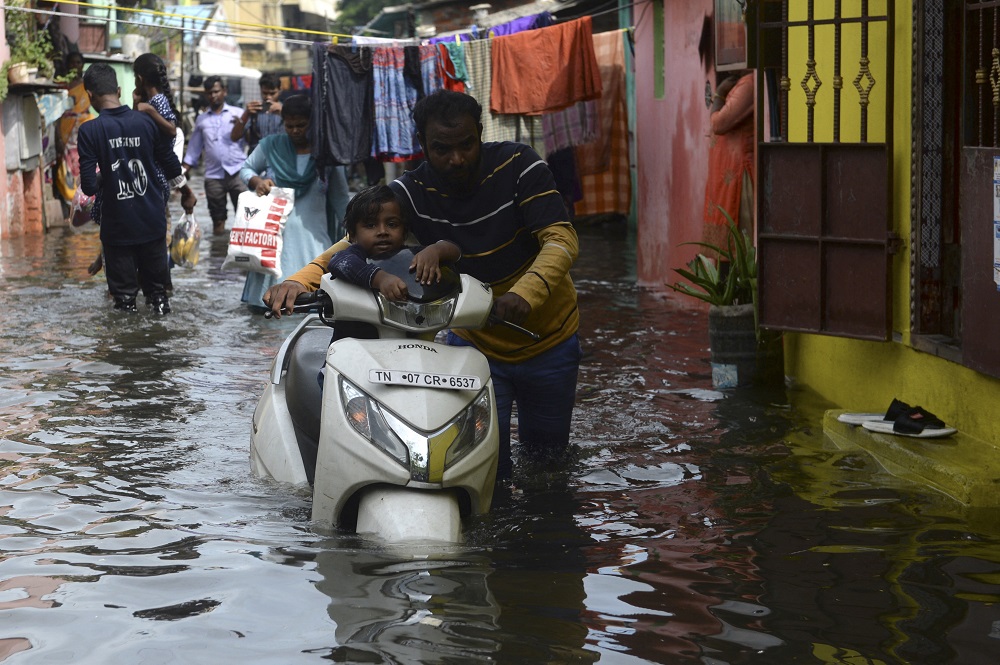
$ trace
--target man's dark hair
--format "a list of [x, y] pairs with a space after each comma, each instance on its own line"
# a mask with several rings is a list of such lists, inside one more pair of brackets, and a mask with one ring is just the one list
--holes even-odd
[[83, 77], [84, 87], [91, 94], [95, 96], [99, 96], [118, 93], [118, 87], [117, 77], [114, 69], [108, 63], [93, 63], [87, 70]]
[[227, 87], [221, 76], [213, 75], [206, 78], [204, 82], [204, 89], [206, 92], [210, 91], [213, 86], [217, 83], [219, 83], [223, 89], [226, 89]]
[[383, 205], [387, 203], [397, 201], [394, 191], [387, 185], [376, 185], [362, 190], [351, 199], [346, 208], [345, 215], [345, 227], [349, 237], [353, 238], [359, 223], [369, 219], [377, 219]]
[[274, 89], [280, 89], [280, 79], [277, 74], [270, 72], [266, 72], [261, 75], [258, 83], [261, 88], [266, 87]]
[[454, 126], [458, 124], [463, 116], [470, 116], [478, 126], [481, 122], [482, 108], [475, 98], [467, 94], [445, 89], [441, 89], [417, 101], [412, 113], [417, 132], [422, 137], [425, 133], [427, 122], [431, 119], [447, 126]]
[[282, 106], [281, 115], [283, 119], [293, 116], [300, 117], [310, 117], [312, 109], [311, 98], [303, 94], [297, 94], [287, 98]]

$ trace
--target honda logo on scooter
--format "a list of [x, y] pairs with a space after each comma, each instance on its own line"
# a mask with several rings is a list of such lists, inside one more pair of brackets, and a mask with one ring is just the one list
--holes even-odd
[[396, 350], [416, 349], [438, 353], [438, 351], [434, 348], [426, 345], [416, 344], [402, 344], [398, 345]]

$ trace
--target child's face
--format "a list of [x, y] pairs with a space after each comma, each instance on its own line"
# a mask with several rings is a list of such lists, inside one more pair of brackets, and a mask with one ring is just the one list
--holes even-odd
[[383, 203], [376, 218], [363, 220], [358, 222], [352, 240], [362, 248], [370, 258], [380, 258], [401, 249], [405, 240], [406, 232], [399, 205], [394, 201]]

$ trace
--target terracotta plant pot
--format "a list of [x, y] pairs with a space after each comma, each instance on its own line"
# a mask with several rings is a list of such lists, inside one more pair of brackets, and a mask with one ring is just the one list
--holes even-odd
[[8, 68], [7, 76], [10, 84], [19, 84], [27, 82], [29, 77], [28, 70], [28, 66], [26, 62], [12, 63]]

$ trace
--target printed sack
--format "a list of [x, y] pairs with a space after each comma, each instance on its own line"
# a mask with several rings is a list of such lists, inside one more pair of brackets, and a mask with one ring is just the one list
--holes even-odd
[[176, 266], [193, 267], [198, 263], [200, 256], [200, 244], [202, 237], [202, 231], [193, 214], [184, 213], [174, 228], [170, 242], [170, 256]]
[[260, 196], [251, 190], [241, 193], [238, 198], [237, 213], [230, 235], [229, 248], [222, 268], [234, 268], [273, 275], [276, 279], [281, 277], [280, 261], [283, 229], [294, 202], [294, 191], [274, 187], [267, 196]]

